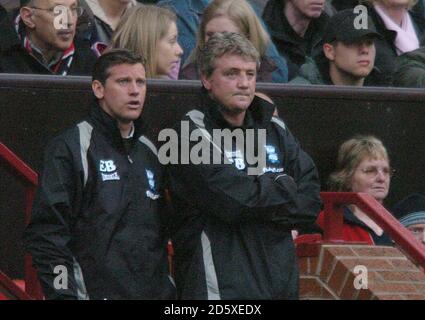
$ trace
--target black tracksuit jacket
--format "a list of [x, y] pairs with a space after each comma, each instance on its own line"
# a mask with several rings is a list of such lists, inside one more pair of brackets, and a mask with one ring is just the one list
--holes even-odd
[[[175, 275], [178, 297], [184, 299], [298, 299], [298, 267], [291, 232], [292, 228], [302, 229], [313, 224], [320, 210], [319, 181], [316, 168], [312, 160], [302, 149], [282, 120], [272, 116], [275, 106], [256, 97], [248, 110], [242, 130], [251, 129], [266, 129], [266, 146], [259, 145], [267, 150], [267, 162], [262, 175], [247, 175], [248, 164], [235, 149], [223, 153], [233, 164], [169, 164], [170, 186], [175, 214], [173, 220], [172, 237], [175, 253]], [[190, 134], [201, 129], [204, 142], [208, 142], [208, 135], [213, 135], [213, 129], [230, 128], [218, 110], [219, 106], [205, 95], [203, 107], [189, 112], [183, 119], [189, 123]], [[182, 129], [187, 123], [181, 122], [176, 128], [183, 140], [189, 137]], [[190, 142], [192, 148], [198, 142]]]
[[[144, 137], [140, 122], [136, 121], [133, 141], [128, 148], [121, 137], [115, 120], [107, 114], [96, 103], [87, 119], [55, 138], [46, 149], [43, 172], [40, 178], [40, 184], [33, 208], [31, 222], [25, 233], [26, 248], [32, 255], [46, 297], [52, 299], [167, 299], [174, 298], [175, 289], [169, 278], [166, 247], [168, 238], [164, 226], [162, 187], [163, 176], [153, 144]], [[63, 266], [67, 272], [67, 289], [63, 287], [64, 279], [54, 277], [63, 276]]]

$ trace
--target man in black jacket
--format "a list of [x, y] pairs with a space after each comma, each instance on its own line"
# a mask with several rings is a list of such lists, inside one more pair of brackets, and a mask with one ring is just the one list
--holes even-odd
[[325, 35], [323, 41], [323, 49], [321, 53], [300, 68], [300, 75], [291, 81], [292, 84], [324, 84], [337, 85], [360, 86], [376, 86], [385, 85], [379, 81], [382, 77], [379, 70], [374, 65], [376, 52], [375, 45], [375, 40], [381, 38], [369, 17], [366, 25], [362, 28], [355, 28], [356, 20], [360, 16], [351, 9], [345, 9], [332, 16], [325, 30]]
[[9, 73], [47, 74], [66, 75], [89, 75], [92, 70], [96, 57], [90, 47], [89, 42], [75, 36], [78, 17], [82, 14], [82, 8], [78, 6], [77, 0], [30, 0], [21, 6], [19, 13], [16, 18], [12, 12], [0, 22], [0, 72]]
[[[203, 87], [203, 107], [189, 111], [176, 128], [180, 139], [178, 163], [169, 166], [172, 199], [176, 211], [173, 221], [172, 239], [175, 251], [175, 272], [178, 297], [184, 299], [296, 299], [298, 295], [298, 270], [291, 230], [309, 227], [315, 220], [320, 209], [319, 182], [316, 168], [312, 160], [301, 148], [283, 121], [273, 115], [276, 106], [255, 96], [256, 74], [259, 64], [259, 55], [251, 43], [242, 36], [232, 33], [216, 33], [208, 42], [199, 62]], [[167, 152], [160, 148], [160, 157]]]
[[25, 233], [26, 247], [32, 255], [46, 298], [54, 299], [173, 299], [175, 290], [168, 275], [166, 244], [168, 240], [164, 226], [162, 187], [163, 176], [154, 145], [145, 137], [140, 117], [145, 98], [146, 88], [145, 70], [142, 57], [125, 50], [114, 50], [98, 58], [93, 74], [92, 88], [97, 100], [86, 119], [58, 136], [47, 147], [38, 193], [34, 203], [31, 222]]
[[297, 76], [300, 66], [305, 63], [307, 57], [312, 57], [322, 49], [319, 45], [324, 33], [324, 29], [328, 21], [329, 17], [325, 12], [325, 0], [269, 0], [263, 12], [263, 18], [269, 30], [271, 37], [279, 52], [287, 61], [289, 73], [288, 78], [290, 80]]

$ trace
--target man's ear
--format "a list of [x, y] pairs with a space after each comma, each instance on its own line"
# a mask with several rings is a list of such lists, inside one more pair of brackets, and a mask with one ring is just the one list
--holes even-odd
[[25, 7], [21, 7], [20, 12], [21, 19], [28, 28], [34, 29], [36, 26], [33, 20], [33, 10], [29, 7], [23, 6]]
[[201, 81], [203, 85], [206, 90], [210, 90], [211, 88], [211, 83], [207, 76], [203, 74], [201, 74]]
[[104, 88], [103, 84], [99, 81], [98, 80], [94, 80], [92, 83], [92, 90], [97, 99], [103, 99], [104, 95]]
[[323, 51], [325, 56], [328, 60], [333, 61], [335, 60], [335, 51], [334, 46], [328, 43], [324, 43], [326, 44], [323, 44]]

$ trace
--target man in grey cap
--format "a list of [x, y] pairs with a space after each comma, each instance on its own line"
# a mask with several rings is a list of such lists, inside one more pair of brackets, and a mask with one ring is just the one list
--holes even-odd
[[356, 86], [373, 85], [375, 86], [380, 85], [379, 76], [379, 71], [374, 66], [376, 50], [375, 49], [375, 39], [380, 37], [375, 28], [372, 21], [369, 18], [362, 21], [360, 16], [351, 9], [346, 9], [335, 14], [330, 20], [325, 30], [325, 34], [323, 40], [323, 51], [313, 59], [311, 59], [301, 67], [299, 76], [292, 81], [293, 84], [319, 84], [342, 85]]
[[392, 211], [393, 215], [399, 220], [401, 224], [411, 231], [414, 236], [422, 243], [425, 244], [425, 195], [420, 193], [413, 193], [405, 198], [395, 205]]

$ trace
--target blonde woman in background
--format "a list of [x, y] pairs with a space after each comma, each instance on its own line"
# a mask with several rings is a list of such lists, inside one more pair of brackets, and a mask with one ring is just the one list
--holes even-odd
[[178, 32], [176, 24], [176, 15], [169, 9], [152, 5], [137, 5], [126, 12], [112, 37], [110, 48], [124, 48], [137, 53], [141, 53], [146, 59], [146, 74], [147, 78], [160, 78], [177, 79], [177, 75], [172, 73], [177, 70], [180, 59], [183, 52], [177, 40]]

